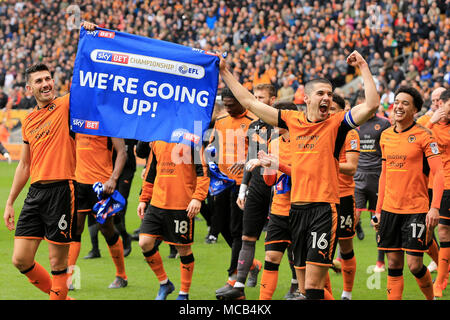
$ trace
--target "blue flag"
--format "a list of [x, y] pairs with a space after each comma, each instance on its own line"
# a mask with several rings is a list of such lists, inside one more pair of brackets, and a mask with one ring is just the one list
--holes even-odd
[[209, 193], [210, 195], [214, 196], [221, 193], [222, 192], [230, 187], [235, 185], [235, 180], [230, 178], [221, 172], [217, 165], [213, 162], [209, 162], [208, 165], [210, 178]]
[[70, 123], [72, 131], [87, 134], [151, 141], [160, 140], [168, 142], [192, 142], [196, 144], [202, 141], [204, 131], [208, 128], [213, 110], [217, 91], [219, 71], [219, 58], [212, 53], [168, 42], [101, 28], [91, 31], [81, 28], [70, 93]]
[[277, 194], [283, 194], [289, 192], [291, 189], [291, 177], [288, 175], [284, 173], [282, 174], [281, 174], [277, 181], [275, 185], [275, 189]]
[[208, 164], [209, 178], [210, 176], [209, 194], [214, 196], [219, 194], [230, 187], [235, 185], [236, 181], [228, 177], [228, 176], [221, 172], [214, 160], [217, 154], [215, 146], [211, 145], [205, 149], [205, 158]]

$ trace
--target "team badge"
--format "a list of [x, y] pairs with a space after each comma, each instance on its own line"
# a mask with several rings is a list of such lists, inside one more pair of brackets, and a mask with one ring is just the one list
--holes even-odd
[[436, 142], [432, 142], [431, 144], [430, 142], [430, 147], [433, 154], [439, 154], [439, 150], [438, 146]]
[[409, 143], [413, 143], [416, 139], [417, 138], [413, 135], [411, 135], [408, 137], [408, 141]]

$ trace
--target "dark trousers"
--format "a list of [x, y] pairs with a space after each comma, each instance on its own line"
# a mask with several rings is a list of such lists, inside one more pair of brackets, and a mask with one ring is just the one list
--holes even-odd
[[242, 243], [243, 212], [236, 203], [239, 191], [239, 186], [235, 186], [227, 189], [212, 198], [214, 199], [213, 214], [211, 218], [211, 227], [210, 234], [221, 234], [231, 249], [231, 258], [228, 273], [230, 276], [237, 268], [237, 263]]

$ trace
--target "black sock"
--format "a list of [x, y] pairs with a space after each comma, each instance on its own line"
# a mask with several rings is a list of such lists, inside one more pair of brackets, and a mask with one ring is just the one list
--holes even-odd
[[255, 246], [256, 242], [252, 241], [242, 240], [242, 247], [239, 254], [237, 270], [237, 282], [245, 283], [249, 271], [253, 263], [255, 252]]
[[306, 289], [305, 292], [306, 299], [311, 300], [323, 300], [324, 298], [324, 289]]

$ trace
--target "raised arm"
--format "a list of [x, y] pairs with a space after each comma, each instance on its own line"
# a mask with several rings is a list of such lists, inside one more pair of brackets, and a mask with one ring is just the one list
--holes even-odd
[[239, 82], [228, 69], [224, 58], [220, 57], [220, 74], [223, 80], [233, 93], [235, 97], [243, 107], [249, 110], [258, 117], [265, 122], [273, 126], [278, 126], [278, 110], [267, 105], [257, 100], [254, 95], [250, 92], [243, 86]]
[[374, 115], [377, 111], [380, 104], [380, 99], [373, 76], [367, 63], [363, 57], [356, 51], [353, 51], [347, 59], [347, 63], [352, 66], [360, 70], [363, 81], [365, 96], [365, 102], [351, 109], [351, 115], [355, 124], [360, 125], [364, 123]]

